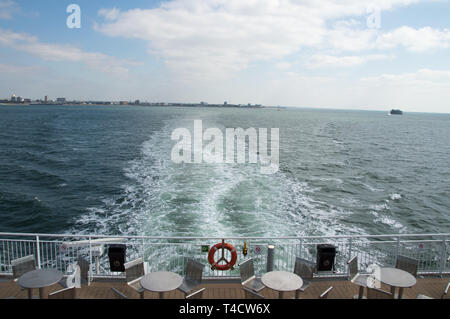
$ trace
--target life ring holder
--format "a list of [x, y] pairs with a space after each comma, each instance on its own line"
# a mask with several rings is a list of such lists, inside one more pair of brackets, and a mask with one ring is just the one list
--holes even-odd
[[[229, 270], [233, 270], [235, 264], [237, 260], [237, 252], [235, 248], [230, 244], [225, 242], [223, 239], [222, 242], [215, 245], [209, 250], [208, 259], [208, 260], [211, 265], [211, 269], [214, 270], [224, 271]], [[217, 262], [214, 258], [216, 251], [218, 250], [221, 249], [222, 251], [221, 257]], [[224, 255], [225, 249], [231, 252], [232, 258], [231, 256], [231, 260], [227, 260]], [[218, 264], [222, 261], [226, 261], [226, 264]]]

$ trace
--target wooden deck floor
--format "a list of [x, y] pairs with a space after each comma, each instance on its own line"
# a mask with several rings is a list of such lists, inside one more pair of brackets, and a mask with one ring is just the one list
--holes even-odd
[[[313, 283], [301, 296], [301, 298], [308, 299], [317, 299], [320, 294], [330, 286], [334, 287], [329, 299], [351, 299], [353, 295], [358, 294], [358, 287], [345, 280], [336, 280], [334, 281], [318, 281]], [[112, 299], [114, 296], [110, 288], [113, 287], [119, 290], [131, 299], [138, 299], [139, 295], [131, 288], [124, 283], [120, 282], [94, 282], [89, 286], [83, 286], [80, 292], [80, 299]], [[418, 278], [416, 286], [404, 290], [404, 299], [414, 299], [419, 293], [427, 295], [434, 298], [440, 298], [450, 278]], [[206, 283], [200, 286], [206, 288], [203, 299], [244, 299], [244, 294], [239, 283]], [[0, 284], [0, 299], [12, 297], [20, 299], [27, 299], [27, 291], [20, 288], [16, 283], [10, 280], [1, 279]], [[274, 299], [278, 298], [278, 292], [266, 288], [260, 293], [268, 299]], [[165, 298], [172, 299], [181, 299], [185, 296], [179, 291], [176, 290], [171, 292], [165, 293]], [[158, 294], [149, 292], [145, 292], [145, 299], [153, 299], [158, 298]], [[48, 288], [48, 293], [54, 292], [62, 288], [57, 284]], [[294, 293], [285, 293], [285, 298], [294, 298]], [[389, 287], [383, 285], [382, 289], [389, 290]], [[38, 296], [38, 291], [36, 288], [34, 295]]]

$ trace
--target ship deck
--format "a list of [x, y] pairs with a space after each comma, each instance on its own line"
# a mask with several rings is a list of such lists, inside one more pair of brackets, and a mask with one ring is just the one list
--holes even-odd
[[[358, 287], [347, 280], [338, 280], [334, 279], [326, 280], [322, 280], [314, 282], [301, 296], [302, 299], [317, 299], [320, 294], [329, 287], [333, 285], [333, 290], [329, 297], [331, 299], [350, 299], [358, 293]], [[125, 294], [130, 299], [139, 299], [139, 295], [124, 282], [112, 281], [93, 281], [90, 286], [83, 285], [79, 294], [80, 299], [113, 299], [114, 295], [110, 288], [113, 287]], [[440, 277], [427, 277], [423, 278], [418, 278], [415, 286], [405, 289], [403, 295], [403, 299], [415, 299], [418, 294], [424, 294], [436, 299], [440, 298], [448, 282], [450, 282], [450, 277], [438, 278]], [[217, 282], [209, 281], [202, 284], [199, 288], [206, 288], [203, 297], [205, 299], [245, 299], [240, 283], [235, 281], [225, 281]], [[20, 288], [17, 283], [8, 278], [0, 278], [0, 299], [4, 299], [12, 297], [18, 299], [27, 299], [27, 291]], [[279, 293], [268, 288], [264, 288], [260, 293], [267, 299], [277, 299]], [[165, 293], [164, 298], [169, 299], [183, 299], [184, 295], [180, 291], [177, 290]], [[157, 293], [145, 292], [145, 299], [158, 299], [159, 295]], [[48, 294], [63, 288], [57, 284], [48, 288]], [[294, 296], [294, 292], [285, 293], [285, 299], [292, 299]], [[33, 295], [38, 297], [38, 291], [36, 288]], [[382, 289], [389, 290], [388, 286], [383, 285]]]

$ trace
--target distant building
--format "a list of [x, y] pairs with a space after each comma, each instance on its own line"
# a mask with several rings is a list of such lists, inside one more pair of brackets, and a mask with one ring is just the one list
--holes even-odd
[[140, 100], [136, 100], [135, 103], [137, 105], [141, 104], [140, 103]]
[[66, 102], [66, 98], [57, 98], [56, 102], [57, 101], [59, 103], [65, 103]]
[[44, 102], [48, 103], [49, 101], [49, 100], [48, 96], [45, 96], [44, 101]]
[[16, 102], [17, 100], [17, 98], [15, 94], [14, 93], [11, 97], [11, 102]]
[[207, 105], [209, 103], [205, 102], [201, 101], [203, 102], [200, 102], [200, 105]]
[[120, 101], [120, 105], [128, 105], [128, 102], [126, 101]]
[[227, 105], [228, 104], [226, 100], [224, 103], [224, 105]]

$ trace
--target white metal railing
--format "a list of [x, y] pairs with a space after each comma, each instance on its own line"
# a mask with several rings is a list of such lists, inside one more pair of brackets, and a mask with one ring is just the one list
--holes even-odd
[[[172, 271], [184, 275], [186, 258], [192, 258], [204, 264], [204, 278], [226, 278], [239, 277], [239, 263], [248, 258], [254, 258], [255, 271], [259, 276], [266, 272], [267, 262], [267, 245], [275, 245], [275, 252], [273, 270], [293, 271], [296, 256], [315, 261], [317, 257], [317, 244], [331, 244], [336, 247], [335, 266], [333, 271], [321, 274], [328, 276], [347, 276], [347, 261], [354, 256], [358, 256], [359, 268], [363, 271], [371, 264], [377, 264], [381, 266], [394, 266], [397, 254], [405, 255], [419, 260], [419, 274], [443, 274], [450, 273], [450, 234], [403, 234], [360, 236], [314, 236], [269, 238], [263, 237], [231, 237], [227, 238], [211, 237], [174, 237], [75, 235], [57, 234], [34, 234], [0, 233], [0, 275], [12, 274], [11, 261], [24, 256], [34, 254], [38, 268], [56, 268], [65, 272], [69, 265], [76, 262], [79, 255], [90, 261], [90, 280], [96, 277], [124, 277], [124, 273], [110, 271], [108, 252], [108, 245], [121, 243], [126, 245], [126, 262], [142, 256], [147, 263], [149, 271]], [[202, 251], [202, 246], [211, 247], [223, 239], [234, 246], [238, 253], [238, 260], [234, 270], [223, 271], [211, 270], [207, 260], [207, 252]], [[244, 242], [247, 242], [247, 256], [243, 255]], [[225, 257], [230, 259], [230, 254], [226, 251]]]

